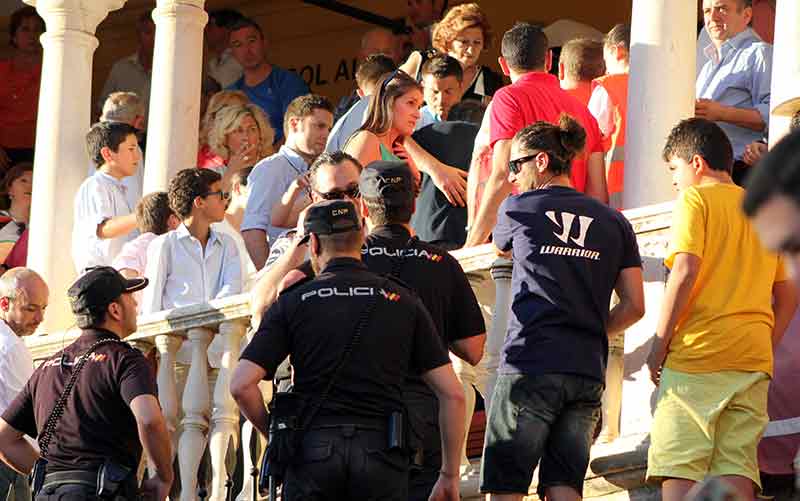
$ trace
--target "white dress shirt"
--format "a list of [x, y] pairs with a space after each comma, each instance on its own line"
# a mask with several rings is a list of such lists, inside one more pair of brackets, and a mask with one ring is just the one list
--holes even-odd
[[242, 293], [241, 263], [238, 250], [233, 238], [212, 228], [205, 249], [197, 239], [191, 235], [185, 225], [181, 224], [178, 228], [156, 238], [148, 245], [145, 277], [150, 278], [151, 284], [145, 288], [141, 308], [142, 313], [146, 313], [207, 302], [209, 300]]
[[12, 401], [25, 385], [32, 374], [34, 369], [32, 356], [22, 339], [14, 333], [4, 320], [0, 320], [0, 413], [4, 412]]
[[98, 170], [82, 183], [75, 197], [72, 240], [72, 256], [76, 269], [80, 274], [86, 267], [97, 266], [110, 266], [113, 260], [121, 250], [125, 243], [137, 235], [136, 231], [116, 238], [102, 239], [97, 236], [97, 228], [103, 222], [114, 217], [129, 215], [134, 211], [127, 197], [127, 189], [124, 182]]

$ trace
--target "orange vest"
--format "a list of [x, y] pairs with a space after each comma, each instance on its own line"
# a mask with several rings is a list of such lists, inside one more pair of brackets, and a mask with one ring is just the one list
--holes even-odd
[[614, 124], [614, 128], [609, 137], [605, 138], [607, 173], [607, 184], [609, 195], [609, 204], [618, 209], [622, 209], [622, 197], [624, 186], [624, 153], [626, 122], [627, 104], [628, 74], [614, 74], [601, 77], [594, 80], [594, 86], [602, 86], [606, 91], [611, 101]]

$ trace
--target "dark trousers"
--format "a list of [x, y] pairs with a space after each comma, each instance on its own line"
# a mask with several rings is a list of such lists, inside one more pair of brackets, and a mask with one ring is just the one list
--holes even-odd
[[407, 500], [408, 476], [408, 454], [399, 450], [387, 450], [387, 433], [385, 429], [351, 425], [318, 425], [305, 433], [297, 465], [292, 465], [287, 470], [283, 488], [283, 501], [361, 500], [366, 501], [403, 501]]
[[412, 432], [416, 437], [423, 450], [421, 465], [412, 465], [409, 474], [409, 484], [408, 501], [427, 501], [434, 486], [439, 476], [442, 461], [441, 448], [441, 439], [438, 424], [438, 406], [435, 402], [431, 405], [423, 403], [414, 403], [408, 407], [411, 416]]
[[2, 462], [0, 462], [0, 501], [31, 501], [31, 494], [28, 482], [27, 477], [18, 473]]

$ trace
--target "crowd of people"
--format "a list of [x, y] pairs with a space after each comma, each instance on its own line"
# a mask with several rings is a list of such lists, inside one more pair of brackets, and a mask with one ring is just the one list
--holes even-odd
[[[510, 317], [495, 386], [481, 389], [488, 411], [479, 487], [492, 499], [523, 499], [539, 466], [538, 495], [555, 501], [581, 499], [604, 390], [609, 341], [645, 315], [642, 263], [635, 234], [622, 212], [631, 27], [618, 23], [601, 39], [569, 38], [555, 57], [545, 28], [521, 21], [500, 37], [499, 72], [479, 62], [493, 42], [493, 29], [479, 5], [408, 1], [415, 27], [405, 40], [384, 29], [369, 30], [362, 39], [355, 91], [337, 103], [311, 91], [297, 74], [270, 63], [267, 35], [258, 23], [231, 9], [209, 12], [197, 163], [173, 176], [166, 191], [143, 194], [142, 185], [154, 26], [148, 15], [138, 19], [138, 52], [114, 64], [102, 93], [99, 119], [85, 135], [90, 173], [75, 195], [71, 257], [79, 278], [68, 293], [82, 336], [35, 371], [21, 337], [34, 332], [47, 304], [47, 285], [25, 265], [32, 188], [35, 85], [41, 66], [41, 20], [32, 8], [20, 9], [11, 19], [12, 58], [0, 64], [0, 100], [0, 167], [4, 167], [0, 259], [8, 271], [0, 277], [0, 370], [0, 446], [0, 495], [31, 499], [22, 475], [43, 455], [48, 466], [34, 489], [38, 500], [74, 494], [90, 499], [111, 467], [122, 466], [118, 496], [132, 495], [139, 458], [145, 453], [152, 474], [142, 487], [156, 499], [165, 499], [174, 480], [168, 438], [149, 361], [119, 341], [135, 331], [137, 315], [197, 304], [245, 292], [251, 297], [253, 335], [232, 377], [231, 391], [245, 417], [273, 442], [267, 453], [272, 481], [283, 484], [282, 499], [457, 499], [475, 390], [461, 372], [482, 361], [487, 327], [474, 292], [451, 250], [491, 243], [499, 255], [514, 257]], [[677, 123], [664, 144], [663, 157], [678, 192], [666, 264], [670, 271], [660, 314], [647, 365], [657, 392], [646, 479], [661, 484], [664, 500], [681, 501], [708, 476], [718, 477], [742, 500], [792, 491], [792, 461], [800, 443], [791, 386], [796, 376], [797, 296], [783, 261], [798, 256], [800, 130], [767, 153], [772, 46], [763, 40], [764, 3], [747, 0], [704, 0], [695, 117]], [[262, 380], [282, 380], [288, 356], [293, 393], [276, 395], [268, 413], [259, 385]], [[101, 369], [85, 363], [94, 349], [114, 363]], [[103, 383], [94, 388], [78, 377], [85, 364]], [[39, 436], [40, 453], [22, 438]], [[50, 424], [56, 407], [63, 429]]]

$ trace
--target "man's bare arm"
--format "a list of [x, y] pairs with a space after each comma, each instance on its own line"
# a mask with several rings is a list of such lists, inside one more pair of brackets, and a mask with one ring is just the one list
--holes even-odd
[[274, 262], [269, 269], [260, 273], [250, 292], [251, 324], [254, 328], [257, 328], [265, 311], [272, 305], [277, 297], [281, 282], [288, 273], [302, 264], [305, 259], [307, 246], [299, 244], [296, 238], [283, 255]]
[[251, 259], [257, 270], [259, 270], [264, 267], [269, 253], [269, 245], [267, 241], [267, 236], [265, 231], [260, 229], [250, 229], [240, 232], [244, 241], [246, 249]]
[[595, 152], [589, 154], [587, 162], [587, 175], [585, 189], [585, 194], [596, 199], [604, 204], [608, 204], [609, 200], [606, 176], [606, 168], [604, 158], [602, 152]]
[[139, 395], [130, 402], [130, 407], [137, 423], [138, 433], [144, 452], [155, 468], [155, 476], [151, 478], [149, 490], [153, 491], [157, 499], [164, 500], [168, 494], [174, 478], [171, 443], [165, 420], [156, 397], [152, 395]]
[[609, 314], [607, 333], [609, 337], [620, 333], [643, 317], [645, 310], [645, 300], [643, 288], [642, 268], [638, 267], [624, 268], [620, 273], [615, 286], [615, 290], [620, 300], [612, 309]]
[[478, 335], [456, 340], [450, 343], [449, 348], [454, 354], [474, 367], [479, 363], [483, 356], [486, 337], [485, 332]]
[[508, 164], [512, 140], [499, 140], [494, 145], [492, 156], [492, 170], [486, 185], [475, 220], [472, 224], [464, 247], [472, 247], [485, 243], [488, 239], [496, 222], [497, 212], [501, 203], [511, 192], [512, 186], [508, 179]]
[[107, 219], [98, 225], [96, 233], [99, 238], [104, 239], [108, 239], [115, 238], [126, 235], [136, 229], [136, 222], [135, 213], [123, 216], [119, 216]]
[[248, 360], [241, 359], [231, 378], [230, 390], [242, 413], [264, 436], [268, 436], [268, 425], [269, 417], [264, 402], [264, 398], [257, 384], [265, 378], [266, 372], [262, 367]]
[[25, 475], [29, 474], [39, 456], [38, 452], [24, 437], [23, 432], [17, 430], [0, 417], [0, 459], [13, 469], [21, 474]]
[[798, 303], [797, 291], [791, 281], [786, 281], [774, 282], [772, 291], [773, 295], [774, 326], [772, 335], [773, 347], [777, 346], [791, 321], [797, 309]]

